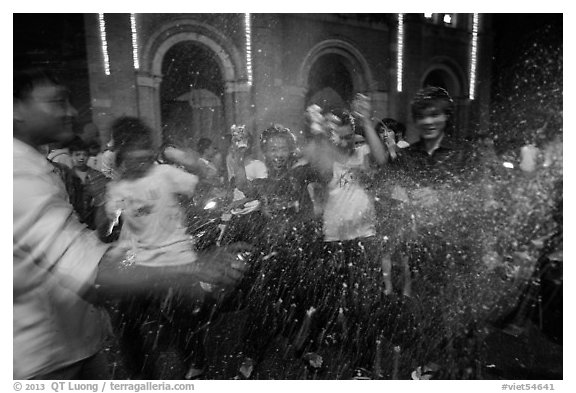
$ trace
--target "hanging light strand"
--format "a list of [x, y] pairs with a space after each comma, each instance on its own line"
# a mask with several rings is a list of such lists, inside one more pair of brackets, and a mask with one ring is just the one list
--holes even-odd
[[478, 32], [479, 20], [479, 14], [475, 13], [473, 16], [472, 37], [471, 44], [470, 74], [469, 78], [470, 82], [469, 99], [474, 100], [476, 92], [475, 93], [476, 81], [477, 59]]
[[248, 86], [252, 86], [253, 81], [252, 66], [252, 56], [251, 37], [252, 33], [251, 28], [251, 13], [245, 13], [245, 37], [246, 59], [247, 74], [248, 82]]
[[133, 59], [134, 69], [137, 70], [139, 69], [139, 65], [138, 44], [138, 34], [136, 20], [136, 14], [132, 13], [130, 15], [131, 30], [132, 38], [132, 43]]
[[403, 66], [404, 59], [403, 61], [404, 43], [404, 14], [398, 14], [397, 37], [397, 91], [402, 93], [403, 85], [403, 70], [404, 64]]
[[106, 75], [110, 75], [110, 68], [108, 51], [108, 47], [106, 33], [106, 29], [104, 15], [103, 13], [99, 13], [99, 23], [100, 31], [101, 45], [103, 57], [104, 69]]

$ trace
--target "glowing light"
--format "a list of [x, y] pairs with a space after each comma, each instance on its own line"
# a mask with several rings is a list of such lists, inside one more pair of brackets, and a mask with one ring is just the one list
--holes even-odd
[[403, 83], [403, 62], [404, 40], [404, 14], [398, 14], [397, 40], [397, 91], [402, 93]]
[[100, 34], [102, 51], [103, 55], [104, 69], [106, 75], [110, 75], [110, 68], [108, 51], [108, 47], [106, 35], [106, 29], [104, 15], [103, 13], [99, 13], [99, 18]]
[[445, 24], [451, 24], [452, 22], [452, 15], [450, 14], [444, 14], [443, 20]]
[[139, 68], [138, 44], [138, 35], [136, 21], [136, 16], [133, 12], [130, 15], [131, 30], [132, 38], [132, 43], [133, 59], [134, 67], [137, 71]]
[[251, 13], [245, 13], [245, 36], [246, 58], [247, 75], [248, 81], [248, 86], [252, 86], [253, 79], [252, 70], [252, 59], [251, 36]]
[[512, 169], [514, 168], [514, 165], [512, 163], [508, 162], [504, 162], [503, 165], [503, 166], [507, 168]]
[[215, 208], [217, 204], [215, 201], [211, 200], [209, 201], [208, 201], [204, 207], [205, 210], [209, 210]]
[[424, 13], [425, 18], [430, 19], [433, 17], [433, 13]]
[[472, 34], [471, 49], [470, 72], [470, 82], [469, 99], [475, 99], [476, 71], [477, 65], [477, 52], [478, 34], [479, 18], [479, 14], [473, 14], [473, 21]]

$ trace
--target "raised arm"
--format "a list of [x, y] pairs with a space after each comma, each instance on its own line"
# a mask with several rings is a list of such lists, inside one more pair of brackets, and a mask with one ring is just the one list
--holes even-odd
[[389, 153], [382, 143], [376, 132], [371, 118], [372, 116], [372, 110], [369, 97], [368, 97], [359, 93], [353, 103], [353, 110], [355, 115], [360, 118], [361, 121], [364, 128], [364, 137], [371, 151], [371, 153], [378, 165], [382, 165], [388, 162], [389, 157]]

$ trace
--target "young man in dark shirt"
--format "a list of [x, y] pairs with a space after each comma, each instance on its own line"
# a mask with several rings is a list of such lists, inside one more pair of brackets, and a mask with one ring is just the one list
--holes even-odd
[[[436, 376], [456, 375], [466, 367], [471, 358], [460, 358], [466, 354], [463, 348], [454, 349], [468, 332], [467, 327], [455, 328], [456, 321], [468, 320], [461, 315], [473, 315], [465, 310], [459, 315], [456, 311], [460, 305], [460, 297], [468, 296], [466, 284], [477, 267], [474, 255], [481, 249], [480, 230], [479, 226], [483, 218], [476, 206], [482, 206], [486, 191], [476, 176], [481, 173], [477, 156], [468, 142], [454, 135], [454, 103], [447, 91], [438, 87], [427, 87], [420, 90], [413, 99], [411, 106], [414, 123], [421, 139], [403, 150], [403, 161], [399, 168], [398, 179], [405, 188], [409, 197], [410, 220], [404, 223], [411, 234], [408, 246], [410, 266], [415, 274], [413, 288], [419, 307], [423, 312], [419, 319], [415, 340], [411, 340], [415, 358], [421, 359], [423, 363], [432, 360], [436, 362], [443, 358], [441, 367]], [[418, 337], [426, 337], [426, 345], [421, 341]], [[433, 354], [431, 359], [424, 349]]]

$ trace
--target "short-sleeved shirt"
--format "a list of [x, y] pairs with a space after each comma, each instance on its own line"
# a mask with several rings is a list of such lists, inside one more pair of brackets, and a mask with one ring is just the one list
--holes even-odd
[[123, 223], [119, 239], [120, 245], [128, 248], [136, 263], [151, 266], [176, 265], [194, 262], [196, 257], [190, 236], [186, 233], [185, 214], [177, 195], [192, 195], [198, 182], [198, 177], [181, 169], [166, 164], [159, 164], [153, 166], [144, 177], [137, 179], [128, 179], [111, 182], [108, 187], [106, 210], [109, 216], [113, 216], [117, 211], [121, 212]]
[[333, 175], [328, 185], [328, 195], [324, 210], [323, 222], [324, 241], [340, 241], [373, 236], [375, 235], [375, 211], [373, 198], [360, 183], [354, 175], [356, 171], [365, 171], [367, 149], [356, 149], [352, 155], [344, 162], [333, 162]]

